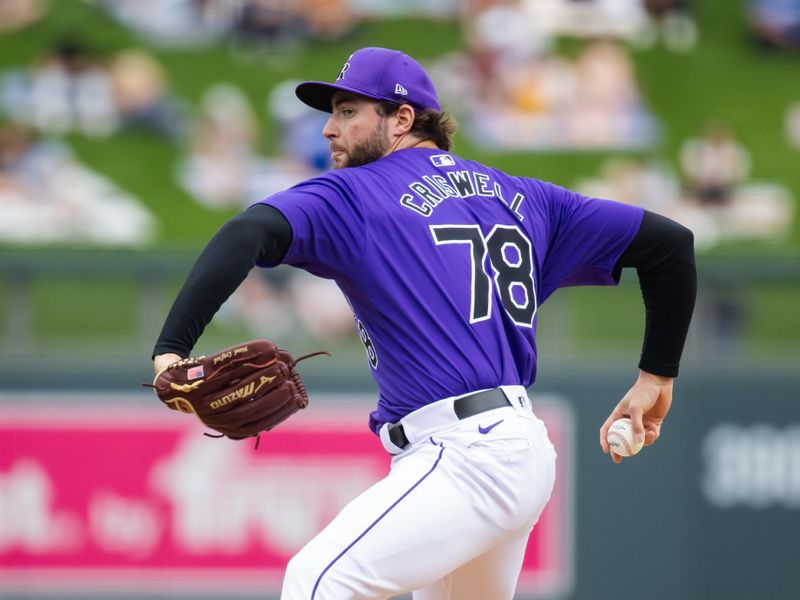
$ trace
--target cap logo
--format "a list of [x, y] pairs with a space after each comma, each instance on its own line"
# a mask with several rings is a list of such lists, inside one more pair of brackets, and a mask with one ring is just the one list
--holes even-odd
[[407, 96], [408, 94], [408, 90], [398, 83], [397, 83], [395, 87], [395, 89], [394, 93], [397, 94]]
[[351, 66], [349, 62], [345, 62], [338, 76], [337, 77], [337, 81], [342, 79], [345, 77], [345, 73], [349, 70]]

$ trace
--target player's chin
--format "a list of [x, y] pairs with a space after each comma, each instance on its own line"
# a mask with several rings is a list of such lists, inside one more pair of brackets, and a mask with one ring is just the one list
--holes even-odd
[[340, 169], [348, 166], [348, 158], [346, 154], [342, 152], [338, 151], [331, 154], [331, 159], [332, 165], [334, 169]]

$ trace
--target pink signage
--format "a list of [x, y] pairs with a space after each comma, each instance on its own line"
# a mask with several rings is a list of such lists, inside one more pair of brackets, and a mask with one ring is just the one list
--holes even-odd
[[[45, 403], [4, 402], [0, 416], [0, 593], [71, 591], [166, 591], [180, 593], [278, 593], [285, 563], [351, 499], [387, 473], [390, 461], [377, 438], [366, 429], [367, 405], [337, 409], [341, 399], [320, 400], [275, 431], [263, 436], [257, 450], [252, 441], [235, 442], [205, 437], [200, 423], [187, 415], [168, 412], [146, 396], [136, 405], [110, 394], [101, 401], [78, 403], [72, 398], [50, 396]], [[566, 407], [556, 402], [536, 403], [559, 454], [559, 478], [552, 500], [530, 540], [519, 589], [534, 596], [563, 590], [569, 585], [571, 556], [570, 422]]]

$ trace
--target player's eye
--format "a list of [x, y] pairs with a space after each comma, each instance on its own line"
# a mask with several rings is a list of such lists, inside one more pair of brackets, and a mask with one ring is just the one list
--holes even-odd
[[353, 109], [349, 108], [343, 108], [341, 111], [342, 115], [347, 118], [352, 117], [355, 111]]

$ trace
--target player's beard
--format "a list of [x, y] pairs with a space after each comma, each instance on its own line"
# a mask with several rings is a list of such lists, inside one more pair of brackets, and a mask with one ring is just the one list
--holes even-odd
[[347, 156], [347, 160], [343, 163], [341, 168], [361, 166], [375, 161], [385, 156], [389, 149], [389, 142], [387, 134], [387, 125], [385, 119], [381, 119], [374, 131], [362, 142], [354, 146], [352, 151]]

